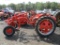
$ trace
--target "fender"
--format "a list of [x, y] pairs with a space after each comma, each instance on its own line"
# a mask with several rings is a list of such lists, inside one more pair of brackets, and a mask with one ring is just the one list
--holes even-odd
[[47, 16], [51, 17], [56, 23], [56, 18], [54, 16], [50, 15], [38, 14], [30, 18], [30, 25], [34, 26], [35, 25], [37, 20], [42, 17]]

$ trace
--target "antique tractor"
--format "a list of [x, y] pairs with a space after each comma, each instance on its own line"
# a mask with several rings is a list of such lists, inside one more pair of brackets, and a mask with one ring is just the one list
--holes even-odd
[[5, 20], [3, 19], [8, 18], [8, 13], [1, 11], [0, 12], [0, 20]]
[[14, 10], [13, 10], [9, 8], [3, 8], [5, 9], [1, 9], [0, 12], [0, 20], [4, 20], [10, 17], [14, 14]]
[[[36, 31], [38, 35], [45, 37], [49, 36], [54, 33], [56, 26], [56, 20], [55, 16], [52, 15], [48, 13], [41, 13], [37, 14], [35, 13], [31, 13], [33, 14], [29, 16], [28, 13], [21, 13], [19, 14], [14, 14], [14, 17], [13, 15], [10, 19], [9, 17], [7, 20], [4, 21], [8, 24], [8, 26], [4, 28], [3, 33], [6, 35], [4, 36], [11, 37], [12, 37], [16, 31], [19, 31], [19, 29], [21, 26], [22, 25], [28, 24], [35, 27], [35, 31]], [[33, 11], [32, 10], [32, 12], [33, 12]]]

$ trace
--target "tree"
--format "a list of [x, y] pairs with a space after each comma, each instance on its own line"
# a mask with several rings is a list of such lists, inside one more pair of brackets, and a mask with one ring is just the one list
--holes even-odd
[[2, 5], [0, 5], [0, 9], [2, 9]]
[[16, 10], [16, 5], [12, 3], [7, 6], [10, 7], [15, 10]]
[[44, 6], [46, 9], [50, 9], [51, 7], [51, 3], [50, 2], [46, 2], [45, 4], [44, 2]]
[[2, 8], [6, 8], [6, 5], [4, 4], [3, 3]]
[[52, 10], [56, 10], [58, 7], [58, 3], [54, 2], [51, 3], [51, 8]]
[[48, 2], [44, 3], [38, 2], [34, 3], [28, 2], [26, 5], [23, 1], [23, 3], [15, 4], [12, 3], [8, 5], [3, 5], [5, 4], [1, 5], [0, 4], [0, 9], [7, 7], [7, 6], [12, 8], [16, 11], [27, 10], [43, 10], [44, 8], [48, 9], [57, 10], [55, 9], [60, 9], [60, 3], [52, 2]]

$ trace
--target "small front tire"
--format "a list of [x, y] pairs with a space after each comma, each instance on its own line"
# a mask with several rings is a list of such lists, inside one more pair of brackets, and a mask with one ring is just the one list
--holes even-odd
[[12, 37], [13, 36], [15, 32], [15, 28], [11, 27], [13, 26], [8, 26], [6, 27], [5, 27], [3, 31], [4, 35], [8, 37]]

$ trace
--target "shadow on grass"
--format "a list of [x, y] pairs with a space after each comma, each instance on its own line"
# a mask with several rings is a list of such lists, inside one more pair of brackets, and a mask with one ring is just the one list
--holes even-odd
[[34, 27], [30, 25], [24, 25], [22, 26], [21, 27], [21, 28], [28, 29], [34, 29]]
[[44, 38], [40, 37], [41, 40], [46, 42], [49, 43], [53, 44], [60, 45], [60, 35], [54, 33], [54, 34], [46, 38]]
[[9, 38], [6, 37], [7, 40], [12, 40], [16, 41], [19, 40], [19, 42], [28, 43], [30, 42], [30, 40], [39, 42], [42, 41], [49, 43], [54, 44], [60, 45], [60, 35], [55, 33], [54, 34], [50, 36], [45, 38], [43, 37], [41, 37], [35, 34], [29, 35], [26, 34], [28, 33], [21, 31], [23, 32], [17, 32], [13, 37]]
[[4, 37], [8, 40], [16, 41], [19, 40], [19, 42], [28, 43], [31, 41], [29, 40], [40, 42], [40, 38], [38, 38], [39, 36], [34, 34], [32, 35], [25, 35], [28, 34], [22, 31], [20, 34], [18, 33], [12, 37]]
[[26, 33], [25, 32], [21, 32], [20, 35], [14, 35], [14, 36], [10, 38], [6, 37], [7, 40], [13, 40], [17, 41], [19, 38], [19, 42], [28, 43], [31, 41], [29, 40], [40, 42], [40, 41], [44, 41], [48, 43], [60, 45], [60, 35], [56, 34], [51, 35], [50, 37], [44, 38], [43, 37], [37, 38], [40, 36], [36, 35], [26, 35]]

